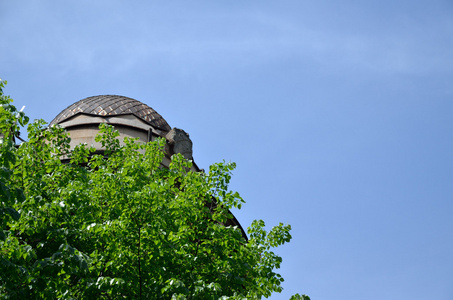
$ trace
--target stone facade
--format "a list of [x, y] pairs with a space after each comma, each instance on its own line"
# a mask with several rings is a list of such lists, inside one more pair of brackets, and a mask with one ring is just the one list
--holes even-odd
[[[167, 122], [154, 110], [150, 107], [134, 99], [126, 97], [114, 95], [103, 95], [83, 99], [71, 105], [61, 112], [49, 125], [58, 124], [63, 127], [68, 131], [71, 138], [71, 147], [81, 143], [92, 145], [99, 151], [103, 151], [102, 145], [94, 140], [99, 130], [99, 124], [106, 123], [114, 126], [120, 135], [118, 140], [122, 141], [125, 137], [136, 138], [138, 137], [140, 142], [146, 142], [154, 140], [159, 137], [167, 139], [166, 154], [162, 164], [166, 167], [169, 166], [171, 155], [176, 153], [180, 153], [187, 159], [193, 160], [192, 147], [192, 142], [186, 132], [180, 129], [175, 128], [171, 129]], [[192, 171], [200, 171], [197, 165], [193, 162]]]

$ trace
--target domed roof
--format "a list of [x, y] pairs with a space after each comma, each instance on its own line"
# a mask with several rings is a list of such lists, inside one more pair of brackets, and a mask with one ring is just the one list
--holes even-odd
[[143, 103], [134, 99], [122, 96], [114, 95], [101, 95], [97, 96], [94, 96], [83, 99], [69, 106], [58, 114], [49, 125], [61, 123], [75, 115], [80, 113], [99, 116], [108, 116], [132, 114], [154, 127], [167, 131], [171, 131], [171, 128], [162, 116], [155, 111], [155, 110]]

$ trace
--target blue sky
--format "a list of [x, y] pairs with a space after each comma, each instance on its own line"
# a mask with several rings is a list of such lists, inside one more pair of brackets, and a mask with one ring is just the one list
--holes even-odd
[[389, 1], [126, 1], [69, 1], [0, 1], [0, 77], [9, 81], [5, 92], [32, 118], [42, 118], [49, 122], [65, 107], [85, 97], [102, 94], [118, 94], [134, 98], [154, 108], [173, 126], [185, 129], [194, 141], [194, 159], [202, 169], [222, 160], [238, 163], [231, 187], [241, 193], [248, 204], [234, 214], [246, 228], [253, 219], [264, 219], [269, 227], [280, 222], [292, 224], [293, 241], [276, 251], [283, 256], [284, 293], [274, 295], [270, 299], [287, 299], [294, 293], [307, 293], [314, 300], [386, 299], [393, 300], [425, 298], [441, 300], [453, 300], [453, 3], [447, 0]]

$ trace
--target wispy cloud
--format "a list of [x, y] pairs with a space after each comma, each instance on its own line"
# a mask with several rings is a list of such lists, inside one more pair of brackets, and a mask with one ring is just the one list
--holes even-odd
[[[233, 66], [237, 68], [266, 63], [280, 59], [335, 69], [355, 69], [374, 72], [404, 72], [411, 73], [443, 71], [453, 68], [453, 61], [449, 50], [453, 48], [453, 39], [436, 32], [436, 24], [426, 28], [412, 21], [412, 29], [390, 32], [385, 29], [372, 35], [366, 30], [349, 31], [326, 24], [322, 27], [313, 25], [303, 19], [287, 18], [271, 12], [246, 11], [232, 15], [224, 12], [216, 14], [186, 17], [183, 13], [168, 20], [168, 15], [156, 13], [148, 19], [138, 21], [115, 17], [99, 21], [90, 17], [88, 26], [83, 17], [65, 19], [46, 7], [41, 7], [35, 3], [33, 14], [31, 7], [20, 21], [10, 17], [2, 22], [9, 25], [5, 37], [8, 42], [1, 45], [0, 50], [3, 54], [23, 63], [31, 64], [44, 62], [49, 65], [73, 71], [83, 72], [108, 66], [119, 71], [130, 70], [145, 63], [162, 62], [170, 65], [183, 63], [196, 64], [203, 68], [204, 63], [224, 67]], [[449, 27], [443, 29], [453, 31], [452, 23], [441, 19], [438, 23], [445, 22]], [[181, 22], [175, 23], [175, 18]]]

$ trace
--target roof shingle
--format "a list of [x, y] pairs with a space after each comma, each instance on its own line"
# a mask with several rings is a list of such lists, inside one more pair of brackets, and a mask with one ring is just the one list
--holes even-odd
[[143, 103], [134, 99], [122, 96], [114, 95], [102, 95], [85, 98], [69, 106], [58, 114], [51, 122], [49, 125], [61, 123], [75, 115], [81, 113], [92, 115], [105, 116], [132, 114], [141, 119], [150, 125], [166, 131], [172, 130], [171, 128], [162, 116], [155, 111], [155, 110]]

